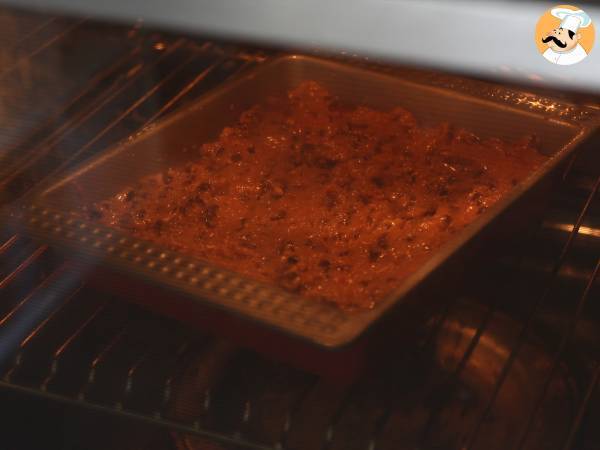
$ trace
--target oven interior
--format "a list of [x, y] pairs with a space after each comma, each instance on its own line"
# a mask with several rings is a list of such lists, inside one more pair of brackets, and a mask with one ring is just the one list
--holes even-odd
[[[457, 290], [445, 294], [443, 302], [412, 340], [393, 342], [383, 364], [372, 367], [352, 384], [317, 376], [167, 318], [90, 287], [86, 281], [90, 269], [77, 264], [52, 247], [0, 226], [0, 399], [13, 414], [6, 421], [11, 448], [31, 448], [39, 438], [50, 448], [238, 449], [591, 449], [600, 446], [600, 304], [599, 260], [600, 250], [600, 140], [596, 136], [570, 160], [541, 220], [530, 224], [507, 255], [472, 272]], [[0, 51], [0, 204], [11, 204], [41, 182], [49, 180], [202, 96], [231, 77], [284, 53], [279, 50], [146, 29], [141, 22], [129, 27], [2, 8], [0, 15], [3, 45]], [[404, 67], [432, 83], [496, 88], [488, 82]], [[536, 108], [552, 108], [551, 96], [528, 93], [521, 99]], [[594, 108], [579, 106], [580, 97], [573, 97], [571, 114], [594, 115]], [[59, 429], [49, 425], [60, 419]]]

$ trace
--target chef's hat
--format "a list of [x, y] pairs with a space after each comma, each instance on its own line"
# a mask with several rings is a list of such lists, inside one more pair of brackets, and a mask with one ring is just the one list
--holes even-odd
[[576, 11], [564, 8], [555, 8], [551, 10], [551, 14], [556, 17], [562, 20], [560, 27], [567, 30], [570, 30], [576, 33], [580, 27], [584, 28], [589, 26], [591, 22], [591, 18], [582, 10], [576, 10]]

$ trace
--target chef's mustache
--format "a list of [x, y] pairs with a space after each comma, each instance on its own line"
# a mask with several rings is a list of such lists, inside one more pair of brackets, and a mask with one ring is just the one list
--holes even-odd
[[542, 38], [542, 42], [545, 43], [549, 42], [550, 41], [554, 41], [554, 42], [557, 46], [561, 48], [565, 48], [567, 44], [562, 42], [554, 36], [547, 36], [546, 38]]

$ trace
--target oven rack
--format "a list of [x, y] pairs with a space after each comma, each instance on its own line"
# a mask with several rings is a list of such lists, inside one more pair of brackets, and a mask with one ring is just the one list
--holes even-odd
[[[342, 425], [362, 398], [379, 391], [365, 430], [353, 430], [362, 437], [356, 448], [374, 449], [385, 448], [392, 418], [410, 396], [408, 367], [422, 366], [423, 372], [435, 378], [434, 387], [418, 390], [416, 403], [431, 404], [425, 425], [418, 427], [418, 445], [425, 449], [436, 440], [437, 423], [451, 399], [456, 381], [470, 370], [468, 363], [500, 311], [512, 314], [520, 328], [482, 410], [461, 434], [460, 449], [477, 448], [513, 365], [529, 336], [542, 323], [550, 304], [560, 311], [558, 332], [549, 340], [552, 360], [513, 448], [527, 448], [527, 440], [543, 408], [553, 377], [576, 360], [580, 362], [576, 377], [581, 394], [563, 441], [556, 448], [579, 448], [586, 443], [587, 422], [593, 422], [600, 403], [600, 359], [596, 348], [580, 336], [578, 323], [600, 320], [599, 310], [594, 305], [598, 290], [599, 176], [596, 165], [580, 165], [575, 161], [556, 196], [550, 213], [515, 257], [482, 271], [482, 279], [495, 281], [497, 290], [474, 289], [465, 294], [484, 307], [470, 341], [454, 367], [444, 372], [432, 362], [430, 351], [453, 310], [460, 307], [459, 295], [451, 296], [416, 347], [400, 348], [382, 379], [365, 377], [352, 386], [339, 386], [207, 336], [85, 286], [88, 268], [62, 257], [23, 236], [3, 230], [0, 243], [0, 363], [3, 388], [18, 390], [155, 424], [180, 433], [198, 435], [221, 443], [223, 448], [340, 448], [350, 430]], [[0, 191], [5, 202], [19, 196], [37, 182], [89, 156], [196, 97], [225, 79], [268, 56], [262, 52], [232, 50], [228, 47], [135, 28], [107, 27], [126, 41], [121, 56], [110, 55], [104, 68], [69, 96], [56, 115], [38, 124], [11, 147], [0, 149]], [[269, 443], [252, 428], [254, 412], [265, 408], [250, 385], [238, 377], [240, 369], [249, 366], [253, 380], [293, 379], [290, 398], [281, 412], [281, 427], [271, 431]], [[95, 23], [40, 16], [24, 39], [22, 64], [26, 65], [84, 27], [95, 27]], [[206, 375], [210, 382], [201, 387], [201, 405], [179, 405], [176, 394], [189, 377], [190, 363], [198, 360], [198, 371], [220, 354], [224, 363]], [[320, 427], [313, 427], [312, 442], [301, 442], [314, 411], [322, 411]], [[564, 296], [563, 286], [575, 287], [576, 296]], [[48, 31], [48, 27], [59, 22], [58, 35]], [[222, 411], [219, 402], [235, 406]]]
[[[103, 24], [85, 19], [73, 20], [54, 18], [40, 19], [41, 24], [26, 35], [25, 42], [17, 45], [20, 57], [13, 56], [16, 62], [0, 69], [0, 80], [3, 84], [5, 104], [16, 107], [15, 111], [2, 111], [4, 123], [17, 122], [16, 130], [4, 133], [0, 157], [0, 204], [20, 196], [36, 183], [78, 163], [102, 149], [139, 131], [154, 121], [175, 110], [239, 72], [265, 59], [265, 52], [251, 49], [232, 53], [231, 46], [147, 31], [138, 24], [130, 28]], [[42, 92], [35, 86], [40, 79], [56, 89], [50, 92]], [[42, 41], [38, 42], [34, 36], [53, 26], [54, 34], [47, 30]], [[30, 105], [37, 105], [43, 114], [37, 116]], [[36, 76], [47, 72], [60, 72], [52, 76]], [[58, 71], [55, 66], [64, 67], [65, 74]], [[14, 87], [16, 94], [6, 93]]]

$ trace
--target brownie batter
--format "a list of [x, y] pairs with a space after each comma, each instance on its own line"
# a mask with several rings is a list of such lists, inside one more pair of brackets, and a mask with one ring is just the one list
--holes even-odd
[[283, 98], [273, 98], [244, 112], [236, 125], [224, 129], [217, 141], [197, 146], [190, 163], [144, 179], [110, 199], [88, 208], [88, 214], [106, 224], [124, 229], [138, 237], [166, 245], [259, 280], [272, 283], [303, 296], [333, 302], [345, 308], [371, 308], [425, 262], [441, 246], [515, 186], [547, 159], [536, 150], [532, 137], [510, 144], [497, 139], [481, 139], [465, 130], [456, 130], [446, 124], [431, 128], [420, 127], [409, 112], [399, 107], [387, 112], [342, 104], [316, 82], [304, 82]]

